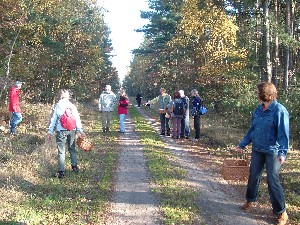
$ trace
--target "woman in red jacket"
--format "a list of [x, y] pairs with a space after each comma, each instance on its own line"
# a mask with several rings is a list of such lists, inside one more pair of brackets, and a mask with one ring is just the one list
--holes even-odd
[[124, 133], [125, 131], [125, 115], [127, 115], [128, 111], [128, 109], [129, 101], [125, 91], [124, 90], [120, 92], [120, 97], [118, 105], [118, 112], [120, 119], [120, 128], [119, 132]]
[[12, 114], [10, 125], [10, 134], [16, 135], [14, 134], [16, 134], [15, 130], [17, 125], [22, 121], [22, 118], [20, 106], [20, 100], [19, 96], [20, 92], [20, 89], [22, 85], [22, 82], [18, 81], [16, 81], [15, 85], [12, 87], [11, 88], [9, 94], [9, 110]]

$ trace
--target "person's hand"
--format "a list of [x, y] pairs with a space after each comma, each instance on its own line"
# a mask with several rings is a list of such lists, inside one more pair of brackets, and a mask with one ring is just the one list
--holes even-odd
[[81, 139], [82, 138], [86, 137], [86, 135], [83, 131], [80, 135]]
[[280, 164], [284, 164], [286, 160], [285, 156], [278, 156], [278, 160]]
[[238, 146], [236, 146], [235, 151], [240, 152], [242, 152], [244, 150]]

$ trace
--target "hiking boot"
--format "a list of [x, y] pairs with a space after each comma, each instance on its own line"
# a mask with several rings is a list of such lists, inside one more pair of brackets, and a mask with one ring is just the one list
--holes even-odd
[[281, 213], [277, 218], [277, 222], [276, 225], [286, 225], [288, 220], [288, 216], [286, 212]]
[[54, 175], [56, 177], [61, 179], [64, 178], [65, 173], [63, 172], [65, 171], [58, 171], [58, 173]]
[[106, 132], [109, 132], [110, 131], [108, 126], [107, 128], [106, 126]]
[[170, 131], [168, 129], [166, 136], [170, 136]]
[[160, 134], [161, 135], [165, 135], [165, 131], [163, 129]]
[[103, 128], [103, 132], [105, 133], [106, 132], [106, 128], [104, 126]]
[[249, 210], [250, 208], [254, 206], [255, 203], [253, 202], [247, 202], [243, 205], [242, 206], [241, 208], [245, 211]]
[[76, 166], [72, 166], [73, 173], [74, 171], [77, 175], [79, 173], [79, 169], [77, 165]]

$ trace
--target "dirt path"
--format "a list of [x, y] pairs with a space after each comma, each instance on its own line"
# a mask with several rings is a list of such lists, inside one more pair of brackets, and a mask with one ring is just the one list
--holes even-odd
[[[239, 190], [232, 186], [221, 177], [220, 173], [216, 173], [212, 163], [204, 156], [202, 163], [200, 157], [196, 162], [191, 149], [199, 149], [199, 146], [195, 146], [190, 140], [176, 140], [163, 136], [162, 138], [173, 155], [176, 156], [176, 164], [187, 171], [188, 175], [187, 184], [196, 189], [198, 193], [197, 204], [201, 210], [201, 216], [204, 220], [201, 224], [214, 225], [263, 225], [274, 224], [274, 220], [271, 213], [271, 209], [262, 208], [258, 205], [256, 209], [246, 213], [240, 209], [240, 205], [244, 202], [245, 184], [241, 184]], [[159, 224], [158, 201], [150, 192], [149, 179], [148, 173], [145, 164], [145, 157], [143, 156], [142, 149], [139, 143], [137, 134], [134, 131], [134, 126], [131, 122], [130, 118], [127, 118], [126, 128], [127, 130], [125, 134], [119, 138], [122, 146], [119, 163], [118, 175], [116, 186], [116, 191], [111, 206], [111, 213], [110, 218], [106, 224]], [[142, 109], [138, 109], [154, 128], [159, 132], [159, 125], [158, 120], [148, 117]]]
[[[261, 225], [274, 224], [275, 221], [270, 207], [267, 207], [257, 204], [257, 208], [246, 213], [241, 210], [240, 207], [245, 200], [244, 198], [246, 186], [245, 182], [241, 184], [237, 188], [231, 185], [221, 177], [219, 168], [215, 168], [212, 157], [207, 152], [205, 149], [189, 140], [174, 140], [169, 137], [163, 136], [166, 145], [177, 159], [176, 163], [188, 172], [187, 181], [190, 186], [195, 188], [199, 193], [197, 201], [197, 204], [201, 210], [201, 214], [205, 224], [210, 225], [230, 225], [250, 225], [259, 224]], [[160, 130], [160, 123], [155, 119], [148, 117], [142, 109], [138, 109], [157, 131], [159, 134]], [[195, 150], [199, 156], [195, 158]]]
[[136, 132], [134, 132], [134, 125], [130, 117], [127, 117], [125, 123], [126, 131], [124, 134], [120, 134], [119, 138], [120, 146], [121, 146], [119, 158], [119, 163], [117, 171], [117, 176], [115, 190], [110, 207], [110, 211], [109, 215], [106, 219], [105, 224], [121, 225], [130, 224], [159, 224], [158, 201], [151, 192], [149, 181], [149, 176], [145, 162], [146, 162], [145, 158], [143, 154], [143, 150], [139, 142], [139, 138]]

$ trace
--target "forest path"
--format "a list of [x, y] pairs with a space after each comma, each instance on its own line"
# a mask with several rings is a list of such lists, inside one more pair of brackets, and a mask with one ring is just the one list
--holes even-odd
[[[263, 225], [274, 224], [275, 220], [271, 212], [271, 208], [264, 208], [257, 205], [257, 208], [246, 212], [242, 211], [240, 207], [245, 200], [244, 195], [246, 186], [245, 183], [238, 186], [232, 186], [221, 177], [220, 173], [216, 173], [210, 160], [207, 160], [207, 156], [206, 151], [190, 140], [176, 140], [166, 136], [161, 136], [170, 152], [174, 155], [176, 159], [174, 163], [179, 167], [187, 170], [187, 184], [198, 192], [196, 203], [200, 209], [202, 219], [201, 224], [212, 225]], [[128, 115], [126, 121], [126, 134], [120, 134], [119, 140], [121, 147], [117, 176], [115, 193], [110, 206], [111, 212], [105, 224], [160, 224], [158, 207], [159, 201], [151, 192], [151, 188], [149, 184], [149, 175], [146, 166], [146, 160], [143, 154], [138, 135], [134, 131], [134, 124]], [[159, 122], [154, 118], [149, 117], [143, 109], [137, 108], [144, 117], [154, 128], [159, 133]], [[203, 158], [196, 158], [196, 160], [193, 152], [195, 149], [203, 154]]]
[[143, 149], [139, 141], [138, 135], [134, 130], [134, 125], [130, 116], [126, 116], [125, 123], [126, 131], [124, 134], [120, 134], [118, 139], [120, 146], [117, 174], [114, 193], [109, 207], [110, 211], [105, 221], [105, 224], [119, 225], [132, 224], [159, 224], [159, 211], [158, 206], [159, 202], [157, 198], [151, 193], [150, 180], [146, 164], [146, 160], [143, 154]]

